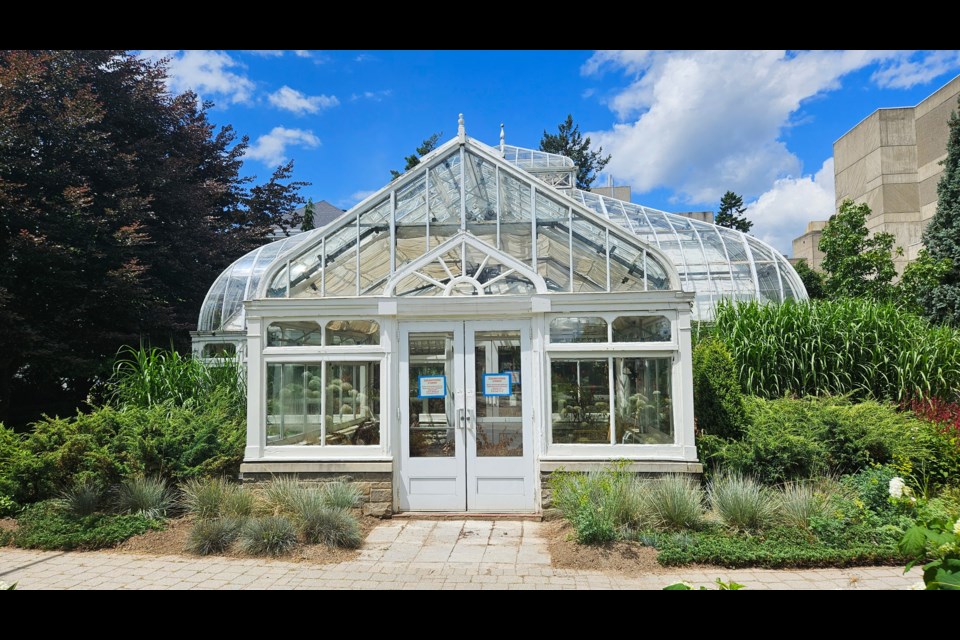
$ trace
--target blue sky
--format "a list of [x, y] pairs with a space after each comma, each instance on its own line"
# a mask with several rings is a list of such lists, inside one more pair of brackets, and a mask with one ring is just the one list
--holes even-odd
[[960, 54], [956, 51], [329, 51], [192, 51], [142, 51], [145, 58], [169, 57], [171, 91], [190, 89], [216, 104], [209, 117], [218, 125], [229, 124], [252, 141], [243, 172], [265, 179], [280, 161], [295, 159], [295, 178], [312, 182], [303, 195], [347, 208], [390, 181], [389, 169], [398, 168], [423, 138], [442, 130], [444, 140], [455, 136], [457, 113], [465, 113], [467, 134], [491, 145], [497, 144], [500, 122], [505, 123], [507, 143], [536, 149], [544, 128], [553, 132], [567, 113], [614, 157], [608, 168], [616, 183], [632, 185], [634, 201], [668, 211], [716, 209], [720, 195], [729, 188], [745, 196], [756, 234], [789, 255], [791, 241], [811, 219], [825, 219], [834, 209], [832, 142], [878, 107], [912, 106], [960, 72]]

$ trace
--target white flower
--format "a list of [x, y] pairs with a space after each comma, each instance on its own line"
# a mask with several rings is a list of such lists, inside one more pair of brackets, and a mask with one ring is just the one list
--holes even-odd
[[922, 581], [915, 583], [908, 588], [910, 590], [926, 590], [926, 584]]
[[955, 524], [954, 523], [953, 531], [955, 535], [960, 536], [960, 520], [959, 518]]
[[896, 499], [902, 498], [904, 490], [905, 484], [904, 480], [899, 477], [893, 477], [889, 483], [889, 492], [890, 496]]

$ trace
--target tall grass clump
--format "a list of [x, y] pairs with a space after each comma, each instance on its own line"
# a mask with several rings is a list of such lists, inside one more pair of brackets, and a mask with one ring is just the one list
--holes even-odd
[[669, 530], [700, 529], [704, 520], [704, 493], [698, 482], [691, 478], [681, 474], [671, 474], [658, 477], [645, 483], [644, 499], [645, 508], [652, 525], [657, 528]]
[[777, 509], [779, 519], [786, 525], [802, 529], [809, 529], [811, 520], [815, 518], [826, 518], [829, 514], [832, 491], [829, 483], [815, 483], [808, 481], [798, 481], [785, 484], [779, 492]]
[[120, 512], [135, 514], [150, 518], [160, 518], [165, 516], [170, 508], [174, 503], [173, 497], [165, 479], [160, 478], [140, 477], [133, 477], [123, 481], [117, 489], [117, 505]]
[[723, 524], [734, 530], [750, 532], [760, 531], [773, 522], [776, 512], [777, 502], [772, 491], [759, 483], [753, 478], [736, 473], [718, 473], [712, 480], [707, 491], [711, 506]]
[[81, 517], [88, 516], [96, 512], [102, 504], [104, 492], [100, 486], [90, 479], [87, 479], [77, 483], [70, 489], [62, 493], [58, 503], [64, 511], [74, 516]]
[[558, 471], [552, 474], [549, 480], [553, 504], [574, 527], [578, 542], [585, 544], [605, 544], [618, 539], [626, 529], [636, 529], [646, 518], [642, 484], [635, 475], [627, 471], [624, 463], [614, 463], [610, 468], [584, 473]]
[[181, 487], [183, 507], [199, 519], [209, 519], [216, 518], [221, 515], [226, 494], [230, 491], [230, 483], [223, 478], [193, 478], [186, 481]]
[[321, 491], [324, 502], [328, 507], [340, 509], [348, 509], [359, 506], [362, 494], [361, 490], [356, 484], [342, 480], [337, 480], [323, 484]]
[[245, 385], [240, 364], [236, 358], [224, 358], [211, 362], [205, 362], [177, 352], [142, 346], [138, 348], [124, 347], [119, 351], [111, 380], [113, 390], [110, 399], [113, 404], [121, 408], [132, 407], [147, 407], [167, 403], [177, 406], [201, 406], [215, 389], [227, 389], [238, 407], [245, 406]]
[[300, 492], [295, 502], [293, 515], [298, 525], [299, 531], [305, 542], [314, 544], [320, 543], [333, 547], [358, 548], [362, 542], [359, 524], [346, 508], [330, 506], [325, 490], [309, 488]]
[[186, 551], [200, 555], [207, 555], [226, 552], [237, 539], [243, 525], [243, 519], [228, 517], [197, 520], [193, 525], [186, 544]]
[[265, 516], [247, 520], [241, 529], [239, 538], [241, 548], [244, 552], [254, 555], [269, 555], [278, 556], [291, 550], [297, 543], [297, 531], [292, 521], [287, 516]]
[[263, 501], [269, 510], [276, 514], [291, 514], [295, 512], [298, 504], [307, 490], [299, 480], [292, 476], [279, 476], [272, 479], [263, 485], [262, 494]]
[[916, 397], [950, 397], [960, 386], [960, 331], [946, 327], [934, 327], [922, 318], [907, 312], [892, 303], [879, 303], [864, 299], [844, 299], [832, 301], [786, 302], [779, 304], [764, 304], [757, 302], [723, 302], [717, 306], [715, 316], [715, 335], [726, 344], [736, 364], [740, 382], [748, 393], [770, 398], [829, 394], [903, 402]]

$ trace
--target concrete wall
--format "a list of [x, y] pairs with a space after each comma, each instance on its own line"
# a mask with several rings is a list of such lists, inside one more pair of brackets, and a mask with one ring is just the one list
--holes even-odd
[[[943, 171], [939, 163], [945, 156], [949, 114], [957, 108], [957, 100], [960, 95], [960, 75], [914, 107], [881, 109], [869, 115], [834, 143], [836, 199], [837, 209], [844, 199], [867, 204], [873, 212], [866, 224], [871, 233], [889, 232], [893, 234], [905, 255], [893, 257], [900, 272], [922, 247], [922, 230], [936, 211], [936, 186]], [[813, 268], [819, 268], [823, 258], [816, 246], [819, 240], [819, 231], [808, 226], [807, 231], [793, 241], [794, 260], [804, 258]]]

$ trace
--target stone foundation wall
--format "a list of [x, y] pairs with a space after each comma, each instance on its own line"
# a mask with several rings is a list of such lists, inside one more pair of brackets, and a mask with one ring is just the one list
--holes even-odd
[[392, 472], [319, 472], [315, 471], [274, 473], [270, 472], [242, 471], [240, 480], [245, 484], [255, 485], [268, 481], [275, 476], [293, 476], [306, 483], [315, 483], [319, 484], [339, 480], [353, 483], [361, 489], [361, 508], [362, 514], [382, 518], [391, 518], [393, 514]]

